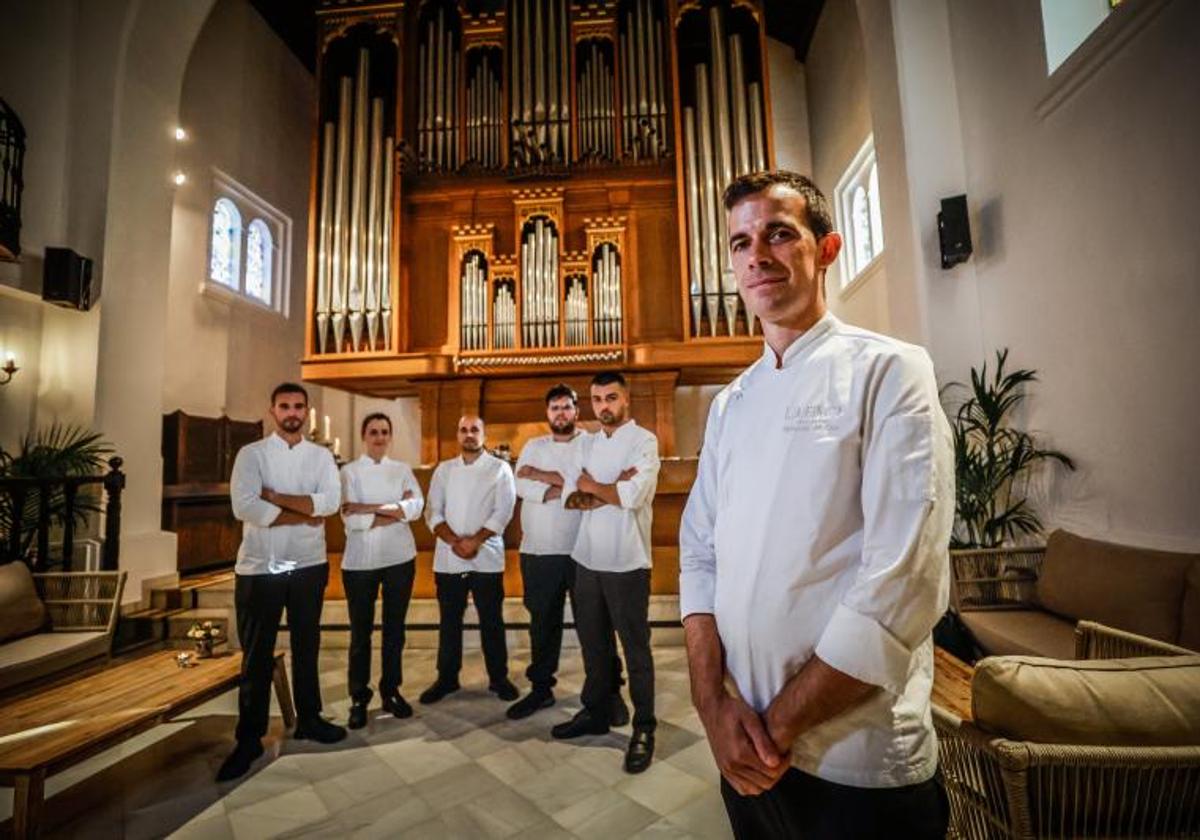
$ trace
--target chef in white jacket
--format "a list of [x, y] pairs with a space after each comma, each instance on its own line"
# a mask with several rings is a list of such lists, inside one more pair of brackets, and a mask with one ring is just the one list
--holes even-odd
[[379, 687], [383, 709], [400, 719], [412, 716], [412, 708], [400, 693], [406, 616], [413, 589], [416, 547], [409, 523], [419, 518], [424, 506], [423, 494], [410, 466], [387, 457], [392, 441], [392, 422], [385, 413], [371, 413], [361, 423], [364, 454], [342, 467], [342, 515], [347, 539], [341, 568], [351, 627], [348, 673], [348, 686], [352, 703], [347, 724], [352, 729], [363, 728], [367, 719], [367, 707], [372, 696], [370, 684], [371, 637], [375, 621], [375, 605], [382, 589], [382, 642], [380, 652], [381, 669]]
[[229, 483], [233, 515], [244, 525], [235, 568], [235, 602], [238, 637], [243, 653], [238, 694], [237, 746], [218, 769], [217, 781], [226, 781], [241, 777], [264, 751], [261, 741], [267, 730], [276, 644], [283, 613], [287, 610], [297, 724], [292, 737], [331, 744], [344, 738], [347, 730], [323, 719], [319, 680], [320, 619], [328, 571], [323, 517], [335, 514], [341, 499], [337, 468], [330, 451], [303, 438], [303, 425], [308, 413], [308, 392], [298, 383], [282, 383], [272, 391], [270, 412], [276, 428], [267, 438], [243, 446], [236, 455]]
[[[521, 529], [520, 560], [525, 604], [530, 616], [530, 663], [525, 673], [531, 684], [531, 692], [508, 708], [506, 715], [512, 719], [522, 719], [555, 703], [553, 691], [560, 656], [566, 597], [573, 589], [576, 565], [572, 557], [583, 511], [566, 507], [562, 490], [569, 477], [577, 474], [589, 433], [576, 425], [578, 416], [577, 394], [570, 386], [560, 383], [548, 389], [545, 399], [549, 434], [528, 440], [521, 449], [516, 468], [516, 490], [521, 502]], [[612, 725], [625, 725], [629, 720], [629, 712], [619, 692], [621, 661], [613, 655], [614, 683]]]
[[508, 677], [507, 653], [503, 615], [505, 552], [502, 533], [513, 516], [516, 499], [514, 477], [507, 463], [484, 450], [485, 422], [475, 414], [460, 417], [456, 431], [461, 454], [438, 464], [432, 477], [426, 510], [426, 522], [437, 539], [433, 563], [440, 615], [437, 679], [419, 698], [422, 703], [434, 703], [460, 688], [463, 621], [468, 595], [472, 596], [479, 618], [482, 646], [489, 679], [489, 689], [503, 700], [515, 700], [519, 693]]
[[929, 357], [923, 349], [839, 322], [825, 307], [824, 278], [841, 245], [823, 195], [807, 178], [787, 171], [740, 176], [725, 191], [732, 263], [745, 304], [762, 321], [764, 355], [713, 399], [697, 474], [680, 527], [680, 593], [694, 699], [722, 776], [722, 793], [737, 838], [944, 837], [947, 817], [945, 796], [936, 782], [937, 748], [929, 710], [934, 661], [931, 630], [947, 606], [949, 537], [954, 503], [952, 444]]
[[581, 697], [583, 708], [574, 718], [551, 729], [554, 737], [563, 739], [605, 733], [613, 723], [613, 631], [620, 640], [629, 677], [630, 696], [634, 709], [632, 735], [626, 750], [624, 766], [627, 772], [640, 773], [650, 765], [655, 745], [654, 674], [648, 615], [650, 589], [652, 508], [660, 465], [657, 436], [640, 426], [630, 417], [628, 385], [620, 372], [608, 371], [595, 375], [590, 386], [592, 409], [602, 425], [600, 432], [590, 436], [584, 444], [580, 469], [567, 480], [564, 492], [570, 506], [579, 505], [584, 511], [572, 556], [577, 563], [573, 599], [574, 614], [585, 668], [585, 681]]

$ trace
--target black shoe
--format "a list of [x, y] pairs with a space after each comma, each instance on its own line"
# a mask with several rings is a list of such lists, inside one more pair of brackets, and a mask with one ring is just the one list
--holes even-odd
[[630, 712], [619, 691], [613, 693], [612, 700], [612, 707], [610, 713], [610, 725], [613, 727], [621, 727], [627, 725], [630, 721]]
[[413, 708], [400, 694], [396, 693], [384, 698], [382, 705], [384, 711], [391, 713], [394, 717], [402, 719], [411, 717], [413, 714]]
[[419, 702], [423, 704], [432, 704], [438, 702], [446, 696], [459, 690], [460, 686], [457, 682], [450, 683], [438, 680], [423, 692], [419, 697]]
[[216, 776], [216, 782], [230, 781], [239, 778], [247, 773], [254, 761], [263, 754], [264, 750], [260, 741], [246, 742], [239, 741], [232, 753], [224, 760]]
[[367, 722], [367, 702], [352, 702], [349, 714], [347, 725], [349, 729], [356, 730], [365, 727]]
[[607, 723], [598, 720], [585, 708], [568, 721], [554, 726], [551, 731], [552, 736], [557, 739], [570, 739], [587, 735], [602, 735], [608, 733], [610, 727]]
[[292, 737], [298, 740], [309, 740], [324, 744], [330, 744], [339, 742], [347, 737], [347, 731], [344, 727], [331, 723], [320, 717], [316, 717], [300, 721], [293, 732]]
[[653, 730], [635, 729], [627, 747], [624, 764], [625, 771], [632, 774], [640, 773], [647, 769], [651, 762], [653, 756], [655, 744], [655, 738]]
[[528, 717], [540, 710], [554, 705], [555, 701], [553, 693], [548, 690], [534, 690], [528, 695], [512, 705], [506, 711], [506, 715], [509, 719], [516, 720]]
[[495, 682], [489, 685], [489, 691], [497, 695], [501, 700], [508, 701], [516, 700], [519, 695], [518, 689], [509, 679], [505, 678], [502, 682]]

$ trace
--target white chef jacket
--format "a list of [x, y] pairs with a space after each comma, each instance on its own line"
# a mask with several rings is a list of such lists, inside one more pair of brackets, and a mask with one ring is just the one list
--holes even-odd
[[680, 525], [681, 615], [714, 614], [729, 670], [742, 697], [760, 714], [813, 655], [846, 674], [882, 688], [859, 705], [802, 734], [793, 746], [793, 766], [832, 782], [865, 787], [895, 787], [926, 781], [936, 770], [937, 750], [930, 709], [933, 664], [931, 630], [948, 605], [948, 546], [954, 506], [953, 450], [949, 425], [940, 405], [931, 361], [923, 349], [844, 324], [829, 313], [788, 348], [777, 370], [772, 349], [717, 395], [710, 409], [698, 473]]
[[460, 456], [439, 463], [432, 477], [425, 515], [431, 532], [444, 521], [458, 536], [471, 536], [483, 527], [495, 532], [480, 548], [474, 558], [465, 560], [455, 555], [449, 544], [437, 537], [434, 558], [434, 571], [444, 573], [483, 572], [503, 572], [505, 564], [504, 546], [502, 535], [513, 514], [516, 496], [512, 471], [506, 462], [485, 451], [470, 465]]
[[231, 475], [230, 492], [234, 517], [243, 522], [243, 535], [234, 572], [244, 575], [282, 573], [327, 562], [324, 525], [297, 524], [269, 527], [281, 512], [281, 508], [262, 499], [260, 495], [264, 487], [288, 495], [311, 495], [314, 517], [325, 517], [336, 513], [340, 503], [340, 488], [336, 463], [328, 450], [307, 440], [290, 447], [276, 432], [266, 438], [246, 445], [237, 454]]
[[[394, 504], [403, 512], [404, 520], [380, 527], [372, 527], [375, 514], [342, 514], [346, 535], [346, 545], [341, 568], [354, 571], [378, 569], [412, 560], [418, 553], [409, 523], [419, 517], [424, 507], [423, 494], [411, 468], [405, 463], [386, 457], [377, 462], [365, 453], [356, 460], [345, 465], [341, 471], [343, 501], [370, 504]], [[401, 499], [405, 492], [412, 492], [412, 498]]]
[[[581, 469], [586, 468], [592, 478], [601, 483], [616, 483], [620, 506], [607, 505], [583, 512], [575, 545], [571, 553], [574, 560], [589, 569], [600, 572], [623, 572], [652, 567], [651, 532], [652, 508], [660, 465], [657, 436], [630, 420], [608, 435], [602, 430], [588, 437], [579, 448], [580, 460], [570, 476], [565, 476], [563, 495], [567, 497], [577, 490], [576, 484]], [[633, 466], [638, 471], [630, 480], [618, 481], [619, 473]]]
[[[565, 493], [559, 498], [547, 502], [544, 497], [552, 485], [534, 479], [517, 477], [516, 482], [517, 495], [522, 499], [521, 517], [522, 539], [519, 549], [521, 553], [533, 555], [569, 555], [574, 547], [582, 512], [564, 508]], [[526, 464], [547, 472], [558, 472], [566, 480], [578, 467], [580, 460], [580, 448], [589, 433], [581, 431], [569, 441], [556, 441], [552, 434], [532, 439], [524, 445], [517, 463], [517, 473]]]

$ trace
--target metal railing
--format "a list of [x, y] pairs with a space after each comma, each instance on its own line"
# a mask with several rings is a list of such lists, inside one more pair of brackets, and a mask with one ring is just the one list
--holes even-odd
[[[113, 457], [108, 460], [109, 472], [99, 475], [60, 477], [0, 477], [0, 503], [5, 509], [3, 529], [0, 533], [0, 563], [25, 561], [35, 573], [55, 569], [71, 572], [76, 528], [82, 515], [99, 509], [80, 492], [84, 488], [99, 485], [103, 491], [104, 541], [101, 557], [101, 571], [117, 571], [119, 563], [121, 512], [121, 494], [127, 478], [121, 469], [123, 458]], [[61, 525], [61, 555], [56, 559], [51, 556], [51, 529]]]

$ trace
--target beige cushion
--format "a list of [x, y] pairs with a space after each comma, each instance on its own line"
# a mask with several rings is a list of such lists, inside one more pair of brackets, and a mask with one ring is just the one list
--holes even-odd
[[1039, 610], [976, 610], [961, 612], [960, 617], [985, 652], [991, 655], [1027, 655], [1066, 659], [1074, 659], [1074, 623]]
[[1200, 745], [1200, 656], [1157, 657], [1069, 662], [1033, 657], [989, 657], [977, 664], [972, 683], [972, 715], [979, 727], [1009, 739], [1045, 743], [1126, 746], [1165, 746]]
[[1200, 561], [1196, 561], [1190, 568], [1187, 578], [1181, 620], [1181, 626], [1178, 644], [1193, 651], [1200, 652]]
[[1040, 603], [1047, 609], [1066, 617], [1089, 620], [1172, 643], [1179, 638], [1185, 579], [1190, 566], [1200, 559], [1200, 555], [1173, 553], [1126, 546], [1088, 539], [1060, 530], [1051, 534], [1036, 591]]
[[107, 633], [100, 631], [47, 632], [0, 644], [0, 692], [33, 679], [38, 679], [108, 653], [111, 641]]
[[38, 595], [30, 572], [25, 563], [18, 561], [0, 565], [0, 642], [21, 637], [42, 629], [46, 622], [46, 609]]

